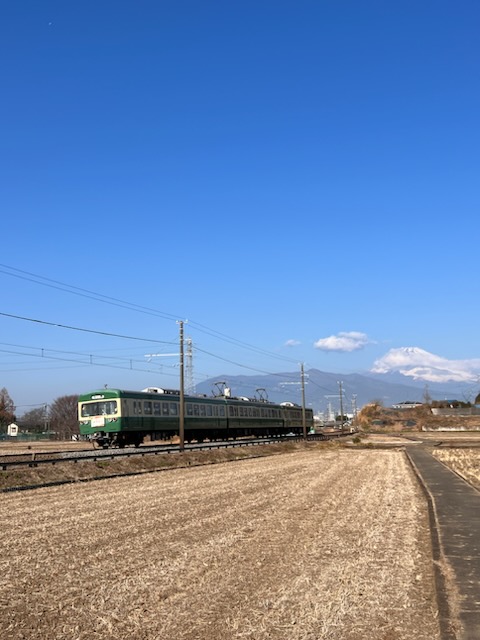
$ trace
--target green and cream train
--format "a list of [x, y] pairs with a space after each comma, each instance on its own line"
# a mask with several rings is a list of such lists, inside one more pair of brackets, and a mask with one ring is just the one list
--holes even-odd
[[[134, 445], [139, 446], [148, 435], [151, 440], [169, 440], [179, 433], [180, 411], [180, 391], [151, 388], [140, 391], [127, 391], [107, 388], [80, 395], [78, 402], [78, 415], [80, 434], [87, 436], [102, 447]], [[303, 429], [303, 407], [289, 403], [274, 404], [266, 400], [230, 397], [228, 393], [218, 397], [184, 395], [184, 436], [186, 442], [257, 436], [261, 437], [294, 434], [302, 435]], [[305, 423], [308, 430], [313, 428], [313, 411], [305, 408]]]

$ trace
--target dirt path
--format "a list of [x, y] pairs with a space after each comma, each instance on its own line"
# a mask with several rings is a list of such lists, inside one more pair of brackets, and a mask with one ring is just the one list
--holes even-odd
[[1, 496], [0, 636], [13, 640], [20, 638], [174, 640], [284, 639], [293, 640], [339, 639], [344, 640], [438, 640], [429, 539], [424, 501], [403, 454], [396, 451], [360, 451], [305, 452], [131, 478], [126, 478]]

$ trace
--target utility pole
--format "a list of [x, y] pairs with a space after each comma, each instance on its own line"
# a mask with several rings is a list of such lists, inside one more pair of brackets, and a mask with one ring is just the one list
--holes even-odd
[[344, 423], [343, 406], [343, 396], [342, 385], [342, 381], [338, 381], [339, 386], [340, 404], [341, 424], [342, 432], [343, 430]]
[[302, 419], [303, 437], [306, 441], [307, 436], [306, 423], [305, 397], [305, 382], [304, 365], [302, 362], [301, 367], [301, 378], [302, 400]]
[[184, 321], [177, 321], [179, 325], [180, 353], [180, 361], [179, 365], [180, 369], [180, 385], [179, 428], [179, 438], [180, 440], [179, 445], [180, 451], [184, 451]]
[[44, 431], [47, 432], [48, 428], [48, 405], [46, 402], [43, 407], [43, 413], [44, 427]]
[[430, 404], [432, 401], [432, 399], [429, 392], [429, 387], [428, 383], [426, 383], [423, 397], [424, 404]]
[[191, 395], [195, 393], [195, 387], [193, 373], [193, 351], [192, 338], [187, 336], [186, 341], [186, 353], [185, 376], [185, 389], [187, 393]]

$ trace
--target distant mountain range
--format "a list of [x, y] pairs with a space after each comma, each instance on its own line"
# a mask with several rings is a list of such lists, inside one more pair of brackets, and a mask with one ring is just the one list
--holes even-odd
[[[389, 350], [383, 357], [375, 361], [370, 372], [346, 374], [330, 373], [312, 369], [305, 372], [305, 394], [306, 404], [313, 407], [315, 412], [325, 412], [330, 404], [334, 411], [340, 411], [340, 382], [342, 389], [344, 411], [350, 413], [354, 404], [358, 409], [375, 400], [381, 401], [385, 407], [402, 402], [421, 402], [428, 398], [432, 400], [459, 400], [473, 403], [480, 390], [480, 359], [451, 360], [428, 352], [417, 347], [403, 347]], [[274, 402], [291, 401], [301, 405], [302, 397], [299, 371], [266, 375], [236, 376], [225, 374], [197, 385], [197, 392], [210, 395], [216, 381], [224, 380], [234, 396], [254, 397], [256, 389], [265, 388], [268, 393], [268, 399]]]
[[[359, 409], [364, 405], [376, 400], [381, 401], [385, 407], [402, 402], [411, 401], [422, 402], [428, 395], [432, 400], [455, 399], [473, 402], [479, 390], [479, 384], [452, 382], [431, 382], [406, 376], [395, 371], [388, 371], [384, 373], [342, 374], [325, 372], [315, 369], [311, 369], [305, 372], [305, 398], [307, 406], [311, 406], [315, 412], [324, 412], [330, 403], [333, 409], [338, 411], [340, 404], [340, 382], [343, 394], [343, 411], [350, 413], [354, 405]], [[266, 389], [269, 401], [278, 402], [289, 401], [302, 404], [302, 396], [300, 371], [265, 375], [233, 376], [226, 374], [204, 381], [196, 386], [196, 392], [209, 395], [215, 390], [215, 382], [224, 381], [234, 396], [255, 397], [257, 389]]]

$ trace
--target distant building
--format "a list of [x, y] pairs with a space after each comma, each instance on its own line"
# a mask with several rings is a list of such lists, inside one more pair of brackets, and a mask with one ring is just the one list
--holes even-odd
[[401, 410], [414, 409], [419, 407], [423, 405], [424, 404], [420, 402], [404, 401], [406, 402], [401, 402], [397, 404], [392, 405], [392, 408]]

